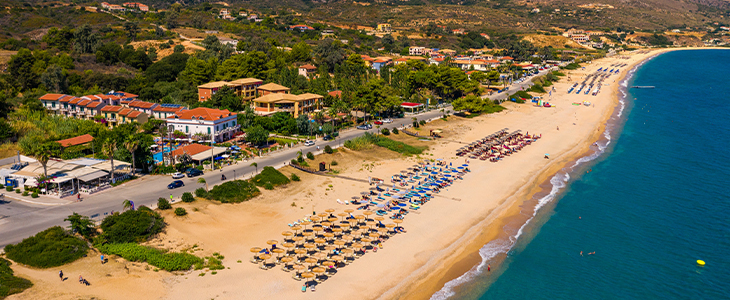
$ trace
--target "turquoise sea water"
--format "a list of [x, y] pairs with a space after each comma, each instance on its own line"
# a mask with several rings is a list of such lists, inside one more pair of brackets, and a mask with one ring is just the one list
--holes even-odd
[[[433, 298], [472, 299], [730, 299], [730, 135], [730, 83], [728, 73], [730, 65], [730, 50], [704, 50], [700, 51], [677, 51], [659, 55], [636, 69], [625, 85], [656, 86], [656, 89], [628, 89], [621, 117], [615, 116], [606, 152], [576, 168], [567, 176], [559, 174], [552, 182], [560, 186], [561, 179], [569, 177], [566, 188], [557, 193], [555, 199], [540, 209], [498, 265], [492, 265], [492, 272], [481, 267], [470, 279], [437, 294]], [[699, 258], [708, 263], [702, 268], [695, 263]]]

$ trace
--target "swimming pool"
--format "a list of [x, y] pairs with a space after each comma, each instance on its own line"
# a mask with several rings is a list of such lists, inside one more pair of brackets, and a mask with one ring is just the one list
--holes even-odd
[[[155, 163], [156, 164], [161, 163], [163, 160], [163, 152], [158, 152], [153, 154], [153, 159]], [[163, 150], [164, 150], [164, 152], [168, 152], [171, 151], [169, 147], [167, 146], [165, 146]], [[174, 146], [173, 144], [172, 148], [173, 150], [178, 148], [180, 146]]]

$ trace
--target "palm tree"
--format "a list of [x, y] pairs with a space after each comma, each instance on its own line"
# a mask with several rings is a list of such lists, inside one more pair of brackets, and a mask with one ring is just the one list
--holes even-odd
[[104, 155], [105, 155], [110, 159], [111, 167], [111, 174], [110, 172], [112, 183], [116, 182], [115, 181], [114, 176], [114, 158], [113, 156], [117, 149], [117, 143], [110, 138], [108, 138], [105, 142], [102, 147], [102, 151]]
[[123, 211], [127, 209], [132, 209], [132, 204], [130, 200], [124, 200], [123, 203], [123, 209], [122, 209]]
[[314, 119], [318, 122], [316, 123], [322, 124], [324, 120], [325, 116], [324, 112], [320, 110], [320, 111], [315, 112], [314, 117]]
[[207, 182], [204, 178], [200, 177], [202, 178], [198, 178], [197, 182], [201, 184], [205, 184], [206, 189], [206, 193], [208, 190], [208, 186]]
[[135, 139], [132, 135], [124, 142], [124, 147], [131, 153], [132, 157], [132, 174], [134, 177], [135, 173], [135, 152], [139, 146], [139, 140]]
[[327, 115], [331, 118], [333, 127], [335, 126], [335, 120], [337, 116], [338, 111], [336, 107], [332, 106], [334, 107], [330, 107], [327, 112]]
[[256, 173], [258, 173], [257, 169], [258, 165], [256, 162], [252, 162], [250, 166], [254, 166], [256, 169]]
[[34, 149], [33, 150], [33, 154], [38, 162], [41, 164], [44, 170], [44, 177], [48, 178], [47, 171], [47, 164], [52, 154], [50, 149], [44, 145], [40, 145], [40, 146]]

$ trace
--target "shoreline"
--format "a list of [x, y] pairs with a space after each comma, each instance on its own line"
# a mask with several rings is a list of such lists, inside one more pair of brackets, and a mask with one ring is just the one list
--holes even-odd
[[[620, 100], [622, 89], [630, 89], [621, 85], [632, 70], [657, 56], [667, 52], [681, 50], [703, 50], [707, 48], [681, 48], [677, 49], [664, 49], [649, 51], [650, 55], [627, 66], [620, 74], [616, 81], [615, 86], [611, 88], [613, 109], [606, 110], [598, 126], [590, 136], [561, 156], [559, 161], [553, 161], [531, 178], [528, 183], [515, 190], [512, 196], [502, 200], [497, 208], [493, 209], [484, 220], [473, 225], [459, 240], [464, 243], [450, 245], [447, 249], [462, 247], [463, 250], [444, 259], [452, 262], [451, 266], [445, 266], [427, 271], [432, 275], [409, 282], [404, 282], [390, 289], [380, 299], [406, 298], [411, 299], [445, 299], [454, 295], [453, 289], [473, 280], [473, 277], [482, 273], [483, 263], [488, 260], [494, 269], [493, 274], [497, 274], [490, 283], [498, 277], [500, 267], [506, 258], [506, 253], [496, 253], [493, 257], [482, 258], [481, 250], [490, 243], [500, 240], [512, 240], [512, 244], [507, 246], [509, 250], [517, 243], [513, 235], [505, 230], [510, 225], [518, 225], [520, 231], [529, 225], [541, 208], [540, 200], [550, 196], [552, 190], [557, 187], [551, 181], [563, 171], [567, 176], [583, 165], [579, 160], [592, 155], [597, 155], [587, 161], [592, 161], [604, 154], [604, 150], [592, 149], [594, 143], [606, 141], [607, 128], [613, 116], [619, 117], [616, 123], [623, 123], [621, 117], [622, 109]], [[556, 188], [563, 191], [567, 185], [568, 178], [565, 185]], [[410, 287], [400, 291], [394, 290], [403, 286]], [[543, 205], [557, 203], [551, 199]], [[486, 229], [478, 233], [482, 227]], [[621, 133], [617, 131], [608, 134]], [[527, 199], [522, 202], [517, 199]]]

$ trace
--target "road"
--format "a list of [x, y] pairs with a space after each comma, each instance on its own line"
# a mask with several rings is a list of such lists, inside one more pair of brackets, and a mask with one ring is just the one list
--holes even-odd
[[[327, 145], [334, 148], [342, 145], [345, 141], [362, 135], [366, 132], [374, 132], [378, 129], [374, 128], [368, 131], [362, 130], [355, 130], [344, 132], [335, 140], [327, 141], [318, 140], [315, 146], [292, 148], [250, 161], [226, 167], [222, 170], [208, 171], [202, 176], [183, 179], [185, 186], [169, 191], [166, 186], [172, 181], [171, 176], [149, 175], [108, 190], [82, 198], [82, 201], [52, 206], [41, 205], [18, 201], [0, 201], [0, 249], [8, 244], [16, 243], [43, 230], [56, 225], [67, 226], [63, 219], [75, 212], [87, 216], [99, 215], [93, 219], [99, 220], [109, 213], [122, 210], [122, 202], [126, 199], [134, 201], [135, 205], [156, 205], [158, 197], [169, 198], [171, 193], [175, 199], [179, 199], [184, 192], [191, 192], [204, 185], [197, 183], [199, 177], [205, 178], [210, 188], [217, 184], [221, 183], [221, 174], [225, 174], [228, 180], [232, 180], [235, 172], [236, 178], [250, 178], [257, 169], [249, 164], [256, 162], [260, 171], [264, 166], [273, 166], [278, 168], [296, 157], [298, 151], [318, 153], [316, 147], [323, 149]], [[380, 127], [390, 129], [412, 124], [412, 115], [399, 119], [395, 119], [393, 123]], [[418, 119], [423, 120], [442, 116], [440, 109], [416, 115]]]
[[549, 69], [541, 71], [536, 75], [530, 76], [531, 77], [526, 77], [524, 81], [519, 83], [515, 83], [510, 85], [509, 90], [504, 92], [487, 96], [483, 96], [483, 98], [488, 98], [491, 100], [507, 100], [506, 98], [508, 94], [512, 94], [524, 88], [525, 90], [532, 85], [531, 80], [533, 78], [544, 75], [553, 70]]

